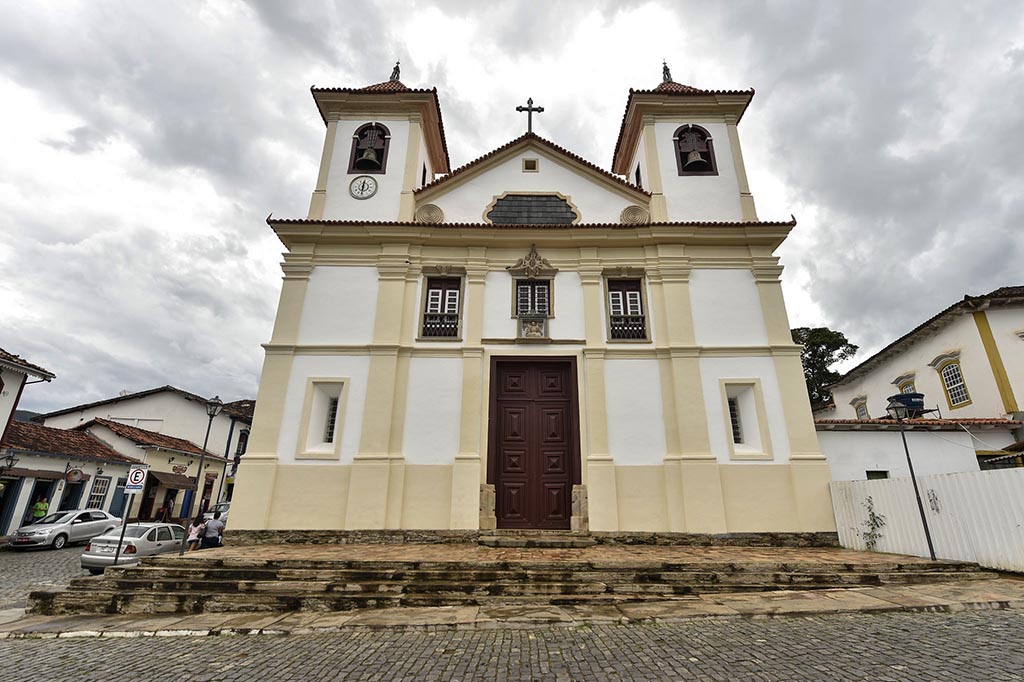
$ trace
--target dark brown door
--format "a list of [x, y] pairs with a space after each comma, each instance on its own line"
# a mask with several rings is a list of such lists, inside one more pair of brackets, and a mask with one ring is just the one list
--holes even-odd
[[502, 361], [496, 363], [493, 379], [491, 408], [492, 478], [495, 485], [497, 523], [500, 528], [570, 529], [572, 484], [578, 475], [578, 448], [575, 424], [575, 383], [572, 363], [564, 361]]

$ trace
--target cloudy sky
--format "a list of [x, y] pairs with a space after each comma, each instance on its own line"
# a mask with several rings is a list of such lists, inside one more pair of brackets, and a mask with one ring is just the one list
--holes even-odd
[[168, 383], [226, 400], [255, 396], [264, 342], [269, 339], [280, 283], [280, 245], [264, 222], [265, 216], [304, 217], [313, 186], [325, 130], [309, 94], [309, 86], [362, 86], [388, 79], [394, 60], [402, 61], [402, 81], [412, 87], [438, 87], [453, 165], [461, 165], [521, 134], [525, 122], [513, 109], [530, 95], [544, 108], [536, 132], [608, 169], [629, 87], [648, 88], [660, 83], [662, 58], [668, 59], [675, 81], [706, 88], [755, 88], [758, 92], [739, 129], [760, 218], [798, 217], [799, 227], [781, 251], [792, 324], [840, 328], [867, 355], [966, 294], [1024, 282], [1024, 5], [1005, 2], [585, 2], [359, 2], [193, 1], [159, 2], [0, 2], [0, 346], [56, 372], [57, 381], [25, 390], [23, 409], [47, 410]]

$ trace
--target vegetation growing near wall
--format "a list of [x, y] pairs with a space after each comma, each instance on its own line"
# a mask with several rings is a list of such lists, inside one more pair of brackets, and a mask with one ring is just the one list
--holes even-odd
[[861, 535], [868, 551], [875, 551], [878, 540], [882, 537], [881, 528], [885, 527], [886, 521], [885, 516], [875, 512], [873, 498], [869, 495], [862, 504], [867, 510], [867, 519], [862, 524], [866, 530], [862, 531]]

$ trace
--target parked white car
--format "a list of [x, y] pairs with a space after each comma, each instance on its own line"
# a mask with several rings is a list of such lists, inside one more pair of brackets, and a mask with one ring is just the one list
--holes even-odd
[[203, 514], [204, 519], [208, 520], [213, 518], [214, 512], [221, 511], [220, 521], [227, 525], [228, 515], [230, 507], [230, 502], [222, 502], [212, 506], [208, 511]]
[[102, 573], [105, 567], [113, 565], [117, 556], [117, 565], [137, 563], [142, 557], [177, 551], [186, 533], [185, 529], [180, 525], [150, 522], [128, 524], [124, 530], [124, 537], [119, 556], [117, 550], [117, 546], [120, 539], [120, 527], [109, 533], [92, 539], [86, 546], [80, 560], [82, 567], [94, 575]]
[[82, 542], [120, 527], [121, 519], [99, 509], [86, 509], [57, 512], [46, 516], [26, 526], [19, 528], [9, 542], [9, 546], [16, 549], [36, 547], [51, 547], [59, 550], [69, 543]]

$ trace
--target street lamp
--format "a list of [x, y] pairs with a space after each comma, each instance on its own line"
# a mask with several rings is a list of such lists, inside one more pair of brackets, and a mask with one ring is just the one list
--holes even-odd
[[[20, 460], [11, 452], [8, 453], [0, 462], [0, 477], [13, 468]], [[2, 494], [6, 486], [1, 480], [0, 483], [0, 494]]]
[[920, 393], [901, 393], [888, 398], [889, 403], [886, 409], [887, 413], [897, 421], [905, 452], [917, 503], [921, 518], [931, 560], [935, 562], [936, 556], [922, 500], [917, 483], [904, 429], [904, 418], [916, 418], [930, 411], [924, 409], [924, 395]]
[[[188, 507], [185, 511], [189, 512], [185, 516], [186, 519], [192, 519], [191, 513], [192, 503], [197, 497], [201, 478], [203, 477], [203, 470], [207, 445], [213, 420], [220, 412], [223, 407], [223, 402], [219, 399], [219, 395], [206, 402], [206, 409], [209, 420], [200, 457], [199, 466]], [[185, 550], [185, 536], [183, 536], [179, 550], [179, 556], [183, 555]]]

